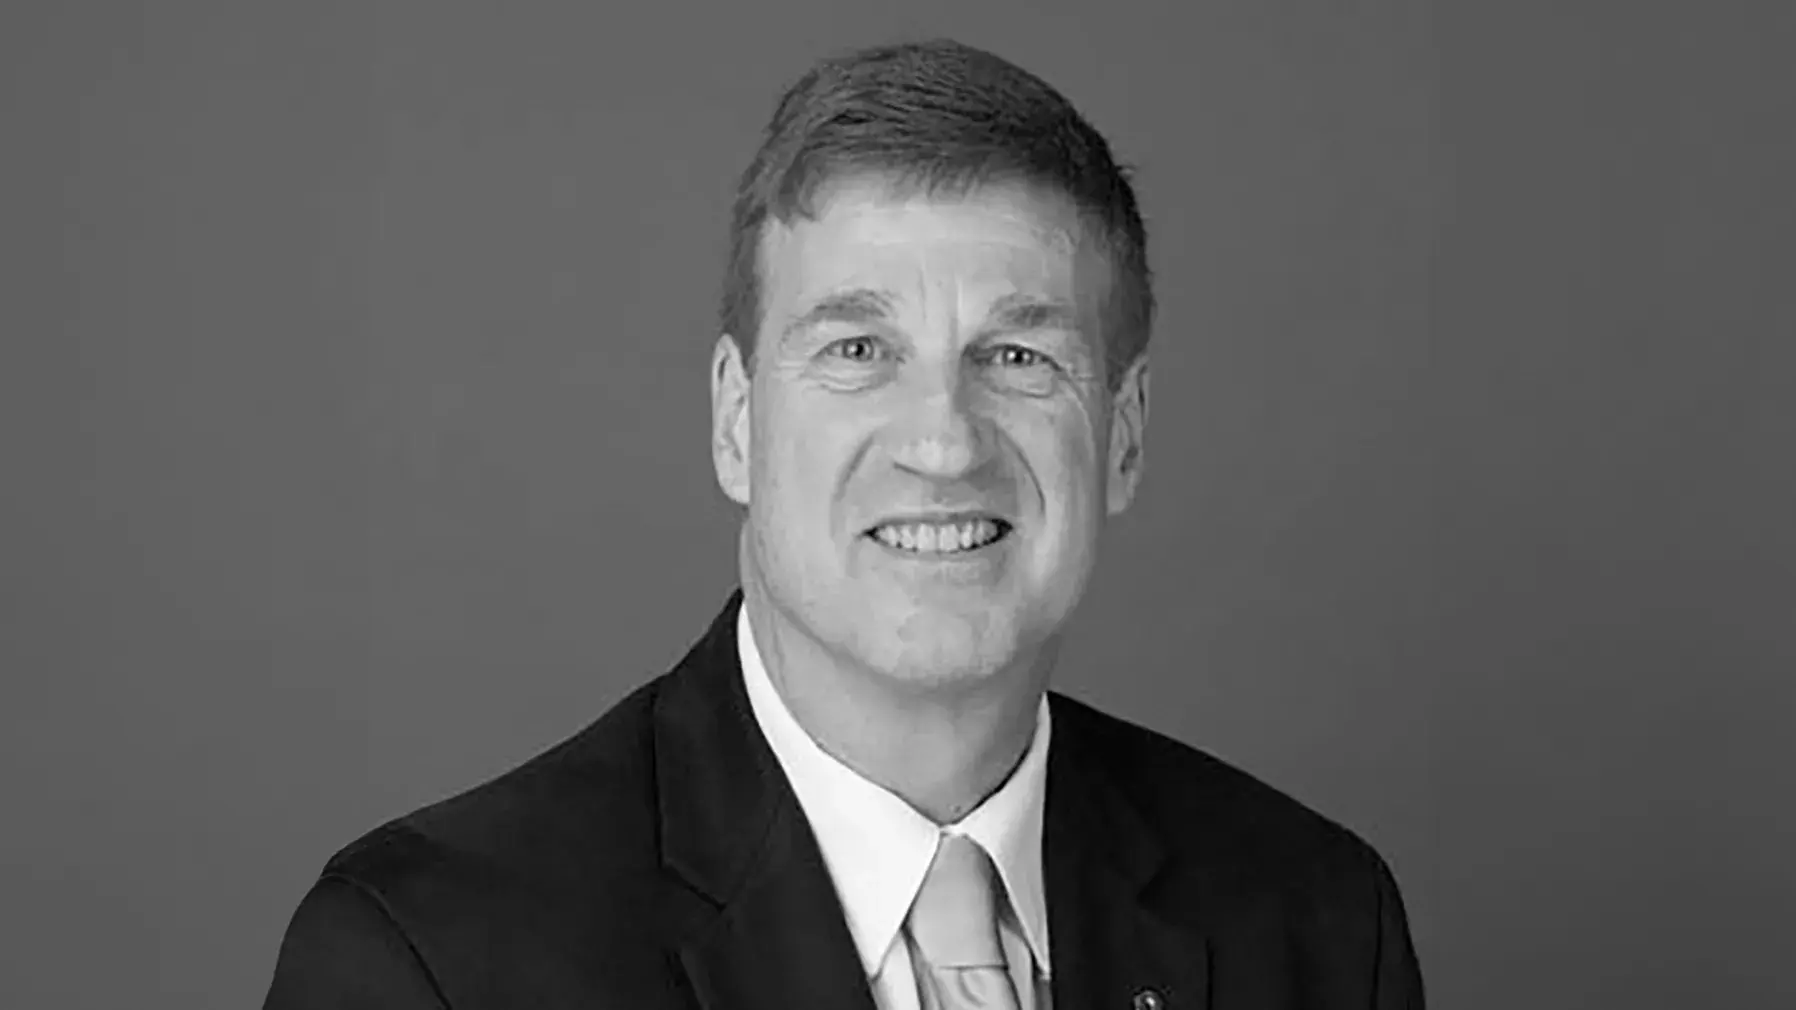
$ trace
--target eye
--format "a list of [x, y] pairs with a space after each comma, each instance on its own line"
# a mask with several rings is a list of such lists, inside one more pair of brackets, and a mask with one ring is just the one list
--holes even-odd
[[863, 335], [834, 341], [825, 348], [825, 353], [854, 363], [866, 363], [875, 360], [879, 353], [878, 341], [875, 337]]
[[1014, 368], [1033, 368], [1051, 363], [1047, 356], [1032, 348], [1016, 344], [1005, 344], [996, 348], [991, 357], [999, 365]]

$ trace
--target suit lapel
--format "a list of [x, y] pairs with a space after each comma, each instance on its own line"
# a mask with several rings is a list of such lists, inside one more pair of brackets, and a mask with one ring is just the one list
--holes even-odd
[[794, 1007], [874, 1008], [870, 990], [825, 867], [796, 806], [790, 804], [777, 813], [755, 867], [714, 925], [682, 948], [681, 959], [701, 1005], [708, 1010], [789, 1010]]
[[1205, 938], [1191, 927], [1170, 919], [1152, 905], [1154, 877], [1166, 861], [1165, 850], [1154, 832], [1103, 770], [1102, 756], [1082, 732], [1081, 713], [1053, 696], [1055, 724], [1049, 768], [1044, 835], [1044, 873], [1048, 902], [1054, 1010], [1118, 1010], [1154, 1004], [1138, 996], [1152, 992], [1165, 1010], [1204, 1010], [1208, 1005], [1209, 950]]
[[742, 596], [738, 591], [669, 679], [656, 703], [655, 736], [663, 864], [701, 899], [699, 910], [684, 923], [679, 959], [700, 1005], [707, 1010], [787, 1010], [793, 1006], [874, 1010], [873, 1000], [831, 879], [802, 810], [754, 720], [742, 680], [734, 627]]
[[[655, 705], [655, 749], [663, 865], [698, 899], [681, 919], [680, 963], [703, 1010], [785, 1010], [794, 1006], [876, 1010], [826, 865], [793, 793], [754, 720], [742, 680], [734, 627], [742, 596], [738, 591], [671, 676]], [[1135, 997], [1151, 990], [1165, 1010], [1206, 1010], [1210, 953], [1204, 936], [1155, 908], [1153, 881], [1167, 858], [1159, 838], [1104, 771], [1102, 748], [1089, 738], [1078, 707], [1053, 696], [1055, 727], [1049, 767], [1043, 846], [1051, 947], [1053, 1010], [1117, 1010], [1146, 1004]]]

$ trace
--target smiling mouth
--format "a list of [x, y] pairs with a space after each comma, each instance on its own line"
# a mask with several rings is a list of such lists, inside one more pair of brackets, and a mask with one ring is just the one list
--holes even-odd
[[867, 531], [865, 536], [892, 550], [921, 557], [952, 557], [970, 554], [1003, 541], [1014, 529], [1006, 520], [980, 518], [955, 523], [909, 522], [881, 524]]

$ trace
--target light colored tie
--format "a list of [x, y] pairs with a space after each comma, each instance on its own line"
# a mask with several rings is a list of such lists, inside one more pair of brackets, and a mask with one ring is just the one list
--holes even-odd
[[905, 923], [922, 1010], [1017, 1010], [1018, 1003], [998, 933], [993, 867], [988, 856], [977, 843], [963, 836], [944, 834]]

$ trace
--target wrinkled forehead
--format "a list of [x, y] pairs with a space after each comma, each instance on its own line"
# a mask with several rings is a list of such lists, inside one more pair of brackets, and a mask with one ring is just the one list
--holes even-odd
[[1077, 303], [1094, 311], [1107, 277], [1107, 261], [1072, 201], [1046, 188], [1006, 182], [983, 184], [959, 192], [931, 193], [901, 186], [886, 177], [861, 175], [832, 180], [819, 186], [808, 202], [809, 215], [795, 215], [791, 222], [770, 221], [761, 238], [761, 266], [769, 315], [794, 310], [804, 302], [845, 287], [874, 284], [895, 289], [899, 297], [922, 297], [928, 285], [954, 285], [975, 300], [1021, 293]]

